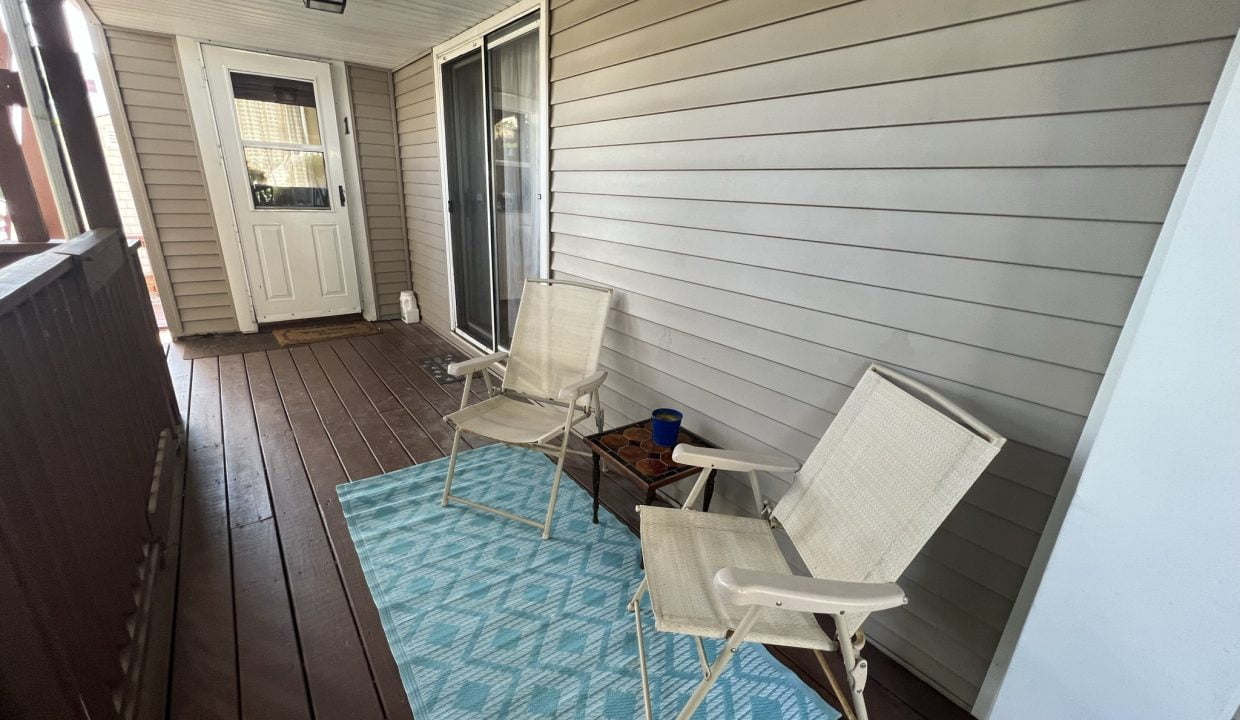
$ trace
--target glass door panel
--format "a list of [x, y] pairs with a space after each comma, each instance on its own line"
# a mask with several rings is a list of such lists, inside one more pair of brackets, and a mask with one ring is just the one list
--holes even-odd
[[543, 176], [541, 149], [545, 123], [541, 83], [541, 45], [538, 14], [526, 16], [478, 39], [473, 48], [441, 65], [451, 258], [457, 331], [491, 350], [509, 346], [525, 279], [540, 276], [543, 230], [541, 185]]
[[445, 98], [445, 108], [452, 257], [457, 327], [478, 342], [488, 347], [494, 347], [492, 312], [493, 304], [492, 252], [489, 222], [488, 144], [487, 139], [482, 52], [473, 51], [453, 61], [444, 68], [443, 86]]
[[516, 32], [500, 30], [501, 41], [488, 47], [488, 72], [490, 108], [492, 197], [495, 259], [496, 309], [498, 344], [506, 347], [511, 340], [524, 280], [539, 275], [541, 230], [540, 193], [541, 172], [539, 146], [542, 117], [540, 102], [538, 24], [534, 23]]

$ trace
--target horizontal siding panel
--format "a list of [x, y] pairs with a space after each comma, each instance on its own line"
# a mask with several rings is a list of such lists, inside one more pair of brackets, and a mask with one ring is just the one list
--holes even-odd
[[228, 293], [228, 287], [226, 281], [190, 281], [186, 282], [173, 283], [174, 291], [178, 298], [196, 295], [205, 295], [210, 294], [215, 295]]
[[230, 317], [225, 319], [217, 319], [194, 321], [183, 321], [183, 328], [186, 335], [235, 332], [239, 329], [235, 319]]
[[175, 79], [179, 81], [179, 71], [177, 63], [174, 59], [157, 59], [134, 57], [116, 56], [113, 61], [113, 65], [117, 72], [130, 72], [138, 74], [151, 75]]
[[148, 197], [153, 200], [205, 200], [207, 196], [205, 187], [201, 185], [155, 185], [148, 187]]
[[109, 46], [115, 63], [119, 58], [136, 58], [156, 61], [175, 62], [176, 58], [175, 53], [172, 48], [165, 43], [146, 39], [141, 40], [120, 36], [110, 31], [107, 33]]
[[182, 321], [205, 321], [209, 320], [232, 321], [233, 313], [231, 306], [219, 306], [217, 307], [186, 307], [181, 310]]
[[[550, 54], [552, 58], [640, 29], [655, 25], [718, 2], [720, 0], [637, 0], [637, 2], [624, 4], [587, 21], [562, 30], [557, 30], [551, 37]], [[553, 72], [552, 80], [561, 79]]]
[[[821, 276], [767, 270], [763, 268], [591, 240], [575, 236], [555, 234], [554, 252], [599, 263], [624, 267], [668, 278], [711, 278], [710, 288], [896, 329], [902, 329], [942, 339], [998, 350], [1013, 355], [1098, 372], [1104, 370], [1107, 355], [1117, 336], [1117, 328], [1030, 313], [1021, 312], [869, 286], [835, 281]], [[1064, 337], [1077, 346], [1049, 349], [1029, 340], [1048, 336]]]
[[231, 318], [231, 296], [224, 293], [205, 293], [201, 294], [190, 295], [181, 299], [181, 307], [186, 308], [205, 309], [209, 308], [218, 309], [226, 309], [230, 314], [226, 316]]
[[1144, 224], [956, 214], [937, 212], [885, 212], [880, 210], [577, 194], [556, 192], [551, 207], [554, 214], [593, 217], [738, 233], [747, 235], [806, 240], [1026, 265], [1138, 276], [1143, 272], [1158, 232], [1158, 224]]
[[172, 95], [183, 94], [182, 84], [180, 78], [129, 72], [118, 71], [117, 75], [119, 86], [130, 89], [168, 94]]
[[1182, 171], [1180, 167], [1124, 168], [847, 170], [736, 170], [705, 173], [686, 171], [639, 172], [556, 172], [552, 186], [553, 191], [655, 197], [929, 211], [1148, 222], [1160, 222]]
[[188, 170], [197, 171], [200, 167], [198, 158], [186, 155], [170, 155], [153, 153], [139, 156], [139, 166], [143, 169], [174, 170]]
[[[1099, 0], [1054, 5], [1037, 11], [1003, 15], [990, 20], [918, 33], [928, 25], [943, 25], [1050, 3], [1046, 0], [1023, 0], [980, 4], [964, 0], [909, 6], [899, 0], [886, 0], [887, 12], [877, 12], [879, 3], [849, 4], [817, 14], [637, 61], [619, 64], [554, 83], [551, 97], [555, 104], [607, 94], [613, 103], [621, 90], [643, 87], [649, 94], [669, 93], [678, 87], [684, 94], [677, 103], [694, 103], [708, 84], [720, 91], [713, 104], [766, 97], [963, 72], [1222, 37], [1240, 21], [1240, 7], [1226, 0], [1199, 0], [1192, 14], [1157, 0]], [[753, 87], [768, 80], [766, 88]]]
[[140, 158], [150, 155], [159, 155], [198, 158], [197, 148], [195, 142], [176, 139], [135, 138], [135, 148]]
[[[631, 293], [660, 298], [686, 308], [711, 308], [712, 313], [756, 328], [753, 332], [769, 329], [771, 340], [804, 338], [816, 344], [817, 358], [838, 377], [847, 378], [852, 371], [851, 384], [864, 368], [866, 357], [899, 367], [912, 367], [936, 377], [967, 384], [953, 386], [931, 381], [943, 391], [961, 401], [969, 386], [976, 388], [1020, 386], [1072, 378], [1077, 371], [988, 350], [921, 335], [897, 332], [880, 326], [634, 270], [573, 258], [557, 252], [553, 257], [553, 270], [608, 284]], [[984, 394], [987, 422], [1006, 435], [1065, 456], [1071, 454], [1084, 419], [1036, 404], [1003, 402], [1003, 396]]]
[[210, 208], [206, 200], [164, 199], [152, 199], [150, 203], [152, 211], [157, 214], [198, 214], [205, 220], [210, 212]]
[[[1208, 103], [1214, 84], [1208, 78], [1219, 73], [1230, 45], [1228, 41], [1211, 41], [1033, 65], [1001, 68], [964, 75], [945, 76], [701, 108], [628, 116], [554, 128], [552, 148], [730, 137], [960, 121], [976, 119], [1100, 111], [1161, 105]], [[1143, 82], [1112, 82], [1116, 76], [1142, 77]]]
[[818, 276], [868, 285], [1111, 325], [1121, 326], [1138, 283], [1135, 278], [1058, 270], [1049, 268], [907, 253], [891, 253], [886, 250], [740, 234], [559, 214], [553, 219], [552, 232], [641, 248], [798, 273], [814, 267]]
[[181, 109], [155, 108], [134, 106], [127, 109], [127, 117], [134, 122], [146, 122], [189, 126], [190, 119], [187, 111]]
[[219, 266], [217, 258], [213, 255], [166, 255], [165, 264], [171, 273], [172, 270], [181, 270], [200, 269], [207, 268], [215, 270], [222, 270]]
[[190, 255], [202, 257], [218, 257], [218, 245], [215, 235], [214, 229], [175, 229], [161, 230], [161, 235], [163, 251], [166, 256], [181, 255]]
[[731, 2], [713, 3], [696, 12], [680, 16], [645, 29], [639, 33], [628, 33], [587, 46], [563, 57], [557, 57], [552, 62], [551, 69], [554, 80], [687, 46], [765, 24], [769, 24], [841, 4], [841, 0], [785, 0], [781, 3], [764, 5], [750, 2]]
[[[806, 133], [633, 144], [555, 150], [552, 165], [553, 170], [687, 170], [951, 167], [1020, 167], [1140, 165], [1176, 165], [1189, 153], [1206, 108], [1201, 105], [1081, 114], [1045, 116]], [[1011, 137], [1023, 137], [1027, 142], [1012, 144]]]
[[[897, 0], [872, 0], [862, 7], [849, 3], [829, 2], [819, 13], [784, 21], [773, 12], [748, 15], [746, 24], [715, 30], [710, 27], [715, 18], [709, 13], [698, 13], [696, 25], [707, 28], [703, 39], [719, 39], [711, 43], [694, 44], [678, 51], [666, 52], [641, 60], [629, 61], [622, 49], [599, 75], [603, 87], [616, 76], [624, 76], [637, 66], [655, 73], [647, 84], [674, 80], [723, 69], [759, 64], [840, 47], [865, 44], [903, 35], [920, 35], [926, 31], [957, 23], [965, 23], [1053, 4], [1053, 0], [1009, 0], [979, 4], [961, 0], [942, 0], [932, 6], [910, 6]], [[566, 102], [580, 95], [579, 79], [569, 77], [559, 83], [567, 94], [554, 99]], [[562, 62], [561, 76], [579, 75], [585, 69]], [[707, 59], [706, 47], [717, 48], [721, 56]], [[659, 60], [674, 63], [676, 67], [661, 67]]]
[[155, 213], [154, 216], [157, 227], [166, 228], [195, 228], [209, 230], [214, 229], [212, 216], [196, 213], [177, 213]]
[[130, 126], [134, 138], [172, 140], [187, 142], [193, 142], [193, 134], [189, 127], [182, 125], [176, 125], [136, 122], [131, 121]]
[[187, 269], [169, 268], [167, 274], [173, 283], [188, 283], [188, 281], [203, 280], [225, 280], [223, 268], [193, 268]]

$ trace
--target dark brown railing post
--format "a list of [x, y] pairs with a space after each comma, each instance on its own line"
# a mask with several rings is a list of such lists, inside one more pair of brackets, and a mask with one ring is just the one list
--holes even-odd
[[44, 243], [50, 238], [42, 216], [32, 178], [8, 117], [8, 109], [13, 105], [25, 107], [25, 99], [17, 73], [7, 70], [0, 70], [0, 192], [5, 198], [10, 216], [20, 241], [31, 243]]
[[78, 58], [73, 49], [61, 2], [45, 0], [28, 4], [33, 29], [38, 41], [48, 88], [58, 117], [66, 151], [70, 160], [88, 228], [122, 228], [120, 215], [112, 190], [110, 178]]

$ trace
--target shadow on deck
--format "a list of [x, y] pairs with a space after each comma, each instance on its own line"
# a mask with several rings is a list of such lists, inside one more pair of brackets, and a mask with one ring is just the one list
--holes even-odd
[[[440, 386], [415, 362], [424, 356], [457, 352], [442, 338], [423, 326], [381, 322], [382, 334], [280, 349], [184, 360], [178, 345], [170, 349], [168, 361], [188, 431], [188, 459], [169, 700], [170, 718], [224, 718], [411, 718], [410, 710], [336, 498], [335, 486], [440, 457], [450, 447], [451, 431], [441, 418], [459, 404], [460, 384]], [[866, 654], [871, 666], [867, 697], [872, 717], [885, 719], [965, 718], [969, 715], [872, 647]], [[636, 489], [604, 480], [601, 502], [632, 528], [635, 522]], [[831, 703], [836, 704], [811, 654], [771, 649]], [[589, 463], [577, 457], [567, 465], [573, 479], [588, 489]]]

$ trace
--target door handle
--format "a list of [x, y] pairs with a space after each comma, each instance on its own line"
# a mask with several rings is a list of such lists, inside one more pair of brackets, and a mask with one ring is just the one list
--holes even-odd
[[338, 189], [340, 204], [342, 207], [346, 205], [346, 199], [345, 192], [342, 185], [338, 185]]

